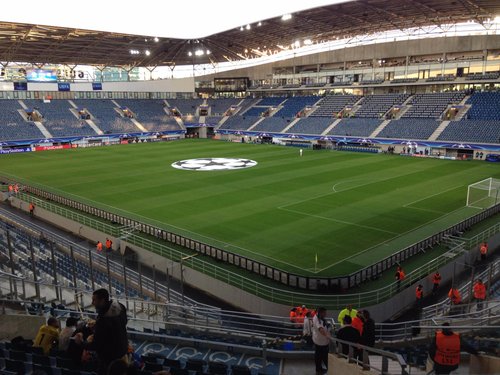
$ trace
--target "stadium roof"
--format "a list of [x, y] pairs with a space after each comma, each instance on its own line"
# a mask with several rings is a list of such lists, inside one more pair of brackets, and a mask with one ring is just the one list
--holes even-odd
[[[295, 12], [288, 17], [280, 16], [241, 26], [201, 38], [184, 39], [159, 37], [155, 35], [139, 35], [22, 23], [0, 22], [0, 62], [52, 63], [57, 64], [111, 66], [170, 66], [224, 62], [259, 57], [296, 46], [318, 43], [384, 31], [409, 29], [417, 27], [448, 25], [471, 20], [483, 23], [500, 16], [500, 2], [488, 0], [357, 0], [338, 3]], [[206, 22], [217, 22], [218, 17], [225, 17], [239, 10], [230, 8], [222, 14], [209, 14]], [[134, 12], [133, 8], [128, 8], [129, 12]], [[185, 17], [187, 24], [190, 17]]]

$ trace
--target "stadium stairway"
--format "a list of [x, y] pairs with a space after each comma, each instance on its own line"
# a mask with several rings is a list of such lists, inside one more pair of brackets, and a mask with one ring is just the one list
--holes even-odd
[[[52, 136], [50, 132], [48, 130], [43, 124], [43, 123], [38, 121], [34, 121], [33, 124], [38, 128], [45, 138], [52, 138]], [[27, 111], [28, 107], [22, 100], [18, 100], [18, 102], [25, 111], [26, 109]]]
[[[84, 121], [99, 135], [103, 135], [105, 133], [90, 119], [88, 119]], [[70, 110], [77, 119], [81, 119], [80, 118], [78, 111], [78, 107], [72, 100], [68, 100], [68, 101], [73, 108], [74, 109], [70, 109]]]
[[376, 138], [384, 129], [390, 122], [390, 120], [385, 120], [370, 134], [369, 138]]
[[247, 129], [247, 131], [251, 131], [255, 128], [262, 122], [267, 118], [265, 117], [263, 117], [257, 121]]
[[325, 129], [321, 135], [324, 136], [326, 136], [328, 134], [340, 123], [341, 119], [336, 119], [332, 124]]
[[300, 122], [300, 118], [297, 118], [292, 121], [291, 121], [289, 125], [284, 128], [281, 132], [281, 133], [285, 133], [289, 131], [299, 120]]
[[52, 138], [52, 136], [51, 134], [47, 129], [42, 123], [38, 121], [35, 121], [33, 122], [35, 125], [45, 137], [46, 138]]
[[450, 123], [450, 121], [442, 121], [438, 127], [434, 132], [428, 139], [428, 140], [433, 141], [437, 140], [437, 139]]

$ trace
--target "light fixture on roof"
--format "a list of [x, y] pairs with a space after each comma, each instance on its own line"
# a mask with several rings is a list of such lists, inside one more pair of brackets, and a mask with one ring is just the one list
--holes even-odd
[[149, 50], [145, 50], [145, 52], [146, 56], [150, 56], [151, 52]]
[[292, 17], [292, 15], [288, 13], [289, 14], [285, 14], [280, 18], [284, 21], [290, 20]]
[[311, 39], [305, 39], [303, 43], [305, 44], [303, 45], [312, 45], [313, 43]]
[[301, 44], [299, 40], [297, 40], [295, 41], [293, 46], [296, 48], [299, 48]]
[[240, 28], [240, 31], [243, 31], [244, 29], [242, 25]]
[[258, 27], [262, 26], [262, 22], [258, 22], [257, 26], [260, 26]]
[[210, 55], [211, 53], [211, 51], [207, 49], [206, 52], [207, 55]]
[[138, 50], [132, 49], [130, 51], [129, 50], [130, 54], [135, 55], [141, 54], [140, 53]]
[[155, 37], [154, 40], [155, 42], [159, 42], [159, 38], [157, 37]]
[[204, 51], [202, 50], [196, 50], [195, 53], [196, 56], [200, 56], [204, 55]]
[[246, 30], [250, 30], [251, 28], [250, 24], [247, 24], [246, 26]]
[[190, 50], [188, 53], [188, 56], [192, 57], [190, 56], [192, 56], [192, 52]]

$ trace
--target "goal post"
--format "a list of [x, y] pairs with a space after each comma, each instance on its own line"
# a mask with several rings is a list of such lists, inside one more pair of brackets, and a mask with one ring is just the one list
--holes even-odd
[[475, 183], [468, 186], [467, 197], [467, 206], [480, 209], [485, 209], [493, 206], [500, 203], [500, 179], [496, 179], [491, 177], [484, 180]]

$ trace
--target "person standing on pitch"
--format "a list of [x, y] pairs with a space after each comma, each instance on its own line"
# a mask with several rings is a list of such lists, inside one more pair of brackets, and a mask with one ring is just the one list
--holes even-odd
[[300, 157], [304, 156], [303, 155], [303, 149], [300, 149], [299, 152]]
[[315, 359], [316, 375], [325, 375], [328, 371], [328, 362], [329, 344], [331, 336], [325, 319], [327, 311], [324, 307], [318, 308], [316, 316], [315, 315], [313, 319], [312, 336], [312, 340], [314, 344], [315, 350]]

